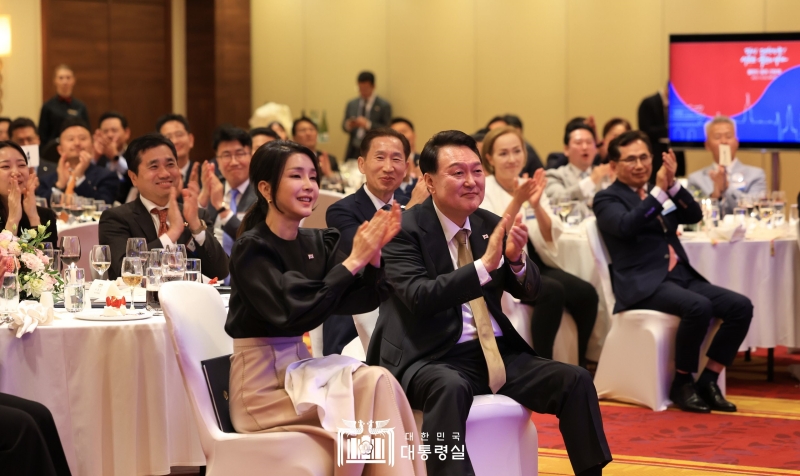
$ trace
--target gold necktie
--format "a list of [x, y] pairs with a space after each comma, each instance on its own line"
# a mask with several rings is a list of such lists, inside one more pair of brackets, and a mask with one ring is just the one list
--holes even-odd
[[[494, 394], [506, 383], [506, 374], [504, 364], [497, 345], [492, 326], [488, 309], [482, 296], [468, 302], [473, 314], [478, 336], [488, 368], [489, 386]], [[455, 235], [458, 246], [458, 268], [474, 262], [471, 251], [467, 246], [468, 230], [462, 229]]]

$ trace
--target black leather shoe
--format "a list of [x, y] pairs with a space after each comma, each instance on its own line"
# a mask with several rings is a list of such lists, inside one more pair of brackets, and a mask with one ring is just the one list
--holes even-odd
[[670, 400], [683, 411], [699, 413], [710, 413], [711, 409], [697, 393], [693, 384], [694, 383], [688, 383], [678, 386], [672, 386], [670, 393]]
[[716, 382], [708, 382], [704, 383], [698, 382], [695, 384], [697, 393], [700, 397], [712, 410], [726, 412], [736, 412], [737, 408], [734, 404], [726, 400], [723, 396]]

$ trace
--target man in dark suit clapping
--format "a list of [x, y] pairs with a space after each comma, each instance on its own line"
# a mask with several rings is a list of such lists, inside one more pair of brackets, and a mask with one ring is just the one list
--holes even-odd
[[[754, 308], [749, 299], [737, 293], [712, 285], [693, 269], [676, 233], [679, 224], [694, 224], [702, 218], [702, 210], [690, 193], [675, 180], [677, 162], [671, 150], [661, 156], [663, 161], [656, 175], [656, 185], [648, 190], [648, 180], [651, 175], [653, 159], [651, 146], [647, 135], [641, 131], [628, 131], [611, 141], [608, 158], [617, 178], [611, 186], [595, 195], [594, 210], [599, 228], [612, 260], [612, 279], [616, 300], [615, 313], [630, 309], [649, 309], [676, 315], [681, 318], [676, 337], [675, 361], [676, 373], [670, 393], [670, 399], [684, 411], [707, 413], [713, 410], [734, 412], [737, 407], [723, 398], [717, 383], [717, 377], [724, 367], [731, 364], [748, 331]], [[691, 374], [698, 370], [700, 348], [714, 316], [724, 321], [706, 353], [709, 359], [705, 369], [695, 385]]]
[[[541, 286], [537, 267], [524, 253], [528, 233], [520, 218], [500, 217], [479, 208], [484, 196], [484, 175], [475, 140], [461, 131], [447, 131], [436, 134], [425, 146], [419, 160], [423, 178], [431, 197], [403, 214], [402, 230], [382, 251], [387, 276], [396, 292], [380, 306], [378, 322], [366, 356], [368, 364], [385, 366], [401, 383], [413, 408], [424, 411], [423, 433], [444, 433], [445, 444], [455, 445], [454, 434], [465, 437], [466, 422], [474, 395], [497, 393], [506, 395], [533, 411], [557, 415], [571, 463], [576, 474], [597, 475], [612, 458], [603, 431], [596, 391], [589, 373], [581, 368], [541, 358], [523, 341], [501, 309], [501, 296], [505, 290], [519, 299], [534, 300]], [[463, 461], [428, 458], [427, 473], [438, 475], [473, 475], [468, 454]]]
[[359, 74], [357, 80], [359, 92], [359, 97], [348, 102], [342, 124], [342, 129], [350, 135], [348, 145], [345, 153], [344, 160], [358, 158], [360, 150], [360, 144], [368, 130], [378, 128], [390, 126], [392, 114], [391, 103], [375, 94], [375, 75], [367, 70]]

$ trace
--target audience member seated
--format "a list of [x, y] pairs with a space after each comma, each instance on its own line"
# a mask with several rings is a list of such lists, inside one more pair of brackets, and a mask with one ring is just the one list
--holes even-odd
[[565, 152], [568, 158], [568, 164], [555, 169], [547, 170], [546, 175], [548, 180], [545, 192], [552, 203], [557, 204], [562, 201], [569, 200], [578, 202], [581, 213], [586, 216], [591, 206], [594, 195], [605, 186], [614, 180], [613, 172], [608, 164], [593, 166], [597, 151], [593, 129], [585, 123], [573, 123], [566, 131], [564, 138]]
[[[479, 207], [484, 197], [484, 173], [474, 139], [460, 131], [445, 131], [432, 136], [422, 151], [420, 165], [431, 197], [404, 213], [401, 232], [383, 250], [387, 279], [395, 291], [380, 307], [379, 319], [367, 353], [367, 363], [386, 367], [401, 382], [412, 408], [423, 411], [422, 433], [444, 433], [444, 444], [453, 445], [466, 438], [466, 423], [474, 395], [498, 393], [510, 397], [534, 412], [557, 414], [566, 449], [576, 475], [598, 474], [612, 458], [604, 434], [597, 396], [590, 374], [584, 369], [539, 357], [516, 331], [500, 307], [503, 291], [526, 302], [536, 298], [541, 285], [537, 266], [523, 253], [528, 237], [526, 226], [519, 218], [499, 217]], [[473, 475], [469, 456], [462, 460], [427, 459], [428, 475]]]
[[267, 128], [271, 129], [276, 132], [281, 140], [289, 140], [288, 134], [282, 123], [278, 121], [273, 121], [267, 125]]
[[[501, 127], [510, 126], [516, 129], [523, 135], [523, 125], [521, 120], [518, 116], [511, 114], [507, 114], [503, 116], [497, 116], [491, 119], [487, 124], [486, 128], [490, 130]], [[531, 144], [526, 141], [525, 144], [526, 149], [527, 161], [520, 174], [528, 174], [528, 177], [532, 177], [535, 171], [543, 167], [542, 161]]]
[[[122, 261], [126, 254], [127, 239], [133, 237], [142, 237], [146, 239], [148, 249], [165, 248], [174, 244], [182, 244], [186, 246], [187, 257], [201, 259], [202, 274], [211, 277], [225, 278], [228, 274], [228, 258], [218, 241], [206, 232], [208, 226], [213, 226], [205, 209], [199, 208], [197, 196], [199, 187], [195, 182], [183, 190], [180, 170], [177, 164], [177, 154], [172, 141], [159, 134], [149, 134], [133, 140], [127, 148], [126, 159], [129, 166], [128, 174], [139, 192], [138, 198], [126, 204], [106, 210], [101, 216], [99, 224], [99, 243], [110, 246], [112, 258], [109, 274], [110, 280], [119, 277]], [[183, 200], [181, 204], [178, 199], [179, 195]]]
[[[335, 425], [344, 425], [336, 415], [348, 414], [364, 423], [389, 418], [396, 435], [410, 434], [419, 439], [412, 412], [399, 384], [384, 368], [360, 366], [354, 370], [352, 360], [342, 363], [329, 359], [311, 359], [302, 336], [327, 320], [333, 314], [363, 313], [375, 309], [391, 290], [383, 277], [381, 249], [400, 229], [400, 207], [380, 212], [356, 231], [349, 254], [339, 252], [340, 233], [333, 229], [299, 229], [300, 221], [311, 214], [319, 193], [320, 171], [314, 151], [290, 142], [279, 141], [260, 148], [253, 157], [250, 181], [257, 185], [257, 203], [244, 218], [241, 235], [234, 246], [230, 264], [232, 292], [225, 330], [234, 340], [230, 377], [230, 414], [234, 428], [241, 433], [259, 433], [289, 429], [335, 440]], [[322, 408], [298, 413], [285, 386], [286, 367], [302, 359], [309, 379], [314, 378], [314, 368], [347, 373], [348, 383], [328, 383], [323, 389], [337, 397], [325, 399]], [[424, 474], [424, 464], [419, 457], [415, 461], [396, 457], [394, 467], [384, 464], [370, 465], [370, 474]], [[349, 463], [347, 474], [361, 474], [365, 466]], [[398, 437], [390, 451], [399, 456], [398, 446], [406, 442]], [[312, 384], [295, 380], [295, 386], [304, 389]], [[318, 383], [310, 391], [317, 391]]]
[[120, 182], [120, 187], [116, 201], [123, 203], [129, 201], [129, 193], [133, 186], [127, 173], [128, 167], [123, 155], [130, 137], [130, 130], [127, 118], [119, 113], [110, 111], [102, 114], [98, 122], [100, 128], [95, 131], [93, 141], [96, 155], [100, 154], [95, 163], [99, 166], [104, 167], [116, 174]]
[[[631, 124], [625, 118], [612, 118], [605, 123], [602, 134], [602, 141], [598, 148], [598, 155], [600, 158], [600, 163], [608, 163], [608, 147], [611, 141], [623, 133], [632, 130]], [[594, 165], [598, 165], [597, 161]]]
[[314, 151], [317, 155], [321, 170], [324, 176], [329, 177], [333, 176], [339, 169], [338, 162], [335, 156], [323, 151], [317, 149], [318, 135], [318, 129], [316, 123], [309, 118], [305, 117], [300, 117], [293, 122], [292, 129], [292, 135], [295, 142]]
[[79, 118], [69, 117], [62, 122], [63, 128], [57, 148], [60, 158], [55, 172], [40, 169], [39, 174], [40, 185], [37, 190], [37, 195], [48, 200], [55, 189], [59, 192], [65, 192], [70, 181], [74, 183], [74, 193], [80, 196], [104, 201], [109, 204], [113, 204], [119, 192], [120, 184], [118, 177], [112, 172], [102, 167], [95, 165], [94, 161], [97, 156], [95, 151], [91, 132], [88, 125]]
[[0, 141], [6, 141], [10, 139], [10, 135], [9, 128], [10, 130], [11, 119], [7, 117], [0, 117]]
[[18, 117], [11, 122], [8, 130], [9, 136], [9, 140], [21, 146], [34, 145], [40, 145], [40, 139], [38, 134], [38, 130], [35, 123], [31, 119], [24, 117]]
[[244, 214], [256, 201], [256, 192], [249, 179], [249, 171], [252, 155], [250, 134], [242, 129], [229, 126], [222, 126], [215, 131], [213, 142], [216, 158], [223, 180], [219, 179], [215, 173], [214, 163], [205, 162], [202, 166], [203, 189], [199, 196], [200, 206], [207, 208], [209, 222], [214, 223], [214, 234], [221, 242], [225, 253], [229, 256]]
[[542, 357], [552, 359], [554, 342], [565, 309], [569, 311], [577, 325], [580, 366], [586, 367], [586, 350], [597, 316], [599, 298], [595, 288], [589, 283], [559, 269], [545, 264], [540, 255], [545, 256], [551, 264], [558, 252], [557, 242], [563, 226], [560, 219], [552, 215], [552, 208], [544, 192], [546, 181], [544, 169], [537, 170], [532, 179], [519, 179], [519, 173], [526, 161], [524, 141], [519, 130], [510, 127], [492, 129], [484, 139], [482, 155], [484, 170], [487, 175], [485, 181], [485, 195], [481, 207], [498, 215], [516, 217], [524, 205], [523, 219], [528, 228], [527, 250], [532, 261], [539, 269], [541, 277], [541, 290], [535, 301], [521, 302], [508, 300], [509, 305], [522, 306], [529, 319], [527, 304], [534, 306], [531, 324], [534, 350]]
[[[689, 175], [689, 188], [700, 192], [703, 197], [715, 198], [719, 200], [721, 210], [723, 214], [732, 214], [734, 208], [738, 206], [738, 199], [745, 194], [751, 194], [756, 195], [767, 191], [766, 175], [763, 169], [743, 164], [736, 156], [739, 147], [735, 122], [726, 116], [717, 116], [705, 125], [706, 135], [705, 148], [712, 153], [714, 163]], [[720, 145], [727, 145], [730, 149], [731, 165], [726, 167], [720, 164]]]
[[[396, 197], [397, 190], [411, 163], [406, 158], [410, 153], [410, 145], [405, 137], [395, 130], [384, 128], [369, 130], [361, 143], [361, 151], [358, 160], [359, 170], [366, 176], [366, 182], [359, 190], [331, 205], [326, 212], [326, 222], [329, 227], [336, 228], [340, 233], [339, 250], [346, 254], [351, 252], [354, 238], [361, 224], [372, 219], [377, 210], [390, 208], [395, 201], [400, 202]], [[332, 316], [325, 323], [323, 330], [323, 355], [341, 353], [342, 349], [357, 336], [352, 316]], [[421, 202], [428, 195], [423, 186], [414, 192], [418, 195], [413, 202], [409, 203], [409, 207]]]
[[0, 462], [0, 474], [7, 475], [66, 476], [71, 474], [55, 423], [51, 412], [42, 404], [4, 393], [0, 393]]
[[411, 153], [409, 157], [410, 168], [407, 169], [407, 173], [400, 187], [396, 193], [397, 198], [409, 197], [415, 183], [421, 176], [419, 169], [419, 155], [416, 151], [416, 136], [413, 123], [408, 119], [401, 117], [396, 117], [392, 119], [390, 127], [404, 135], [409, 142]]
[[63, 64], [56, 67], [54, 74], [54, 82], [57, 94], [42, 105], [39, 121], [39, 133], [42, 143], [46, 145], [51, 141], [58, 138], [63, 128], [62, 122], [68, 118], [80, 118], [86, 124], [90, 123], [87, 109], [85, 103], [72, 96], [76, 80], [73, 71], [69, 66]]
[[349, 134], [349, 138], [344, 160], [357, 158], [360, 152], [360, 143], [368, 130], [378, 128], [389, 127], [392, 116], [392, 106], [386, 99], [377, 95], [375, 91], [375, 75], [368, 71], [362, 71], [357, 78], [357, 84], [359, 92], [359, 97], [351, 100], [347, 103], [342, 126], [343, 131]]
[[270, 142], [274, 140], [281, 140], [280, 136], [274, 130], [267, 127], [259, 127], [259, 128], [250, 129], [249, 134], [252, 141], [252, 150], [253, 154], [261, 145]]
[[18, 144], [8, 141], [0, 141], [0, 204], [2, 208], [0, 212], [0, 229], [8, 230], [18, 237], [21, 230], [45, 225], [50, 236], [45, 240], [55, 245], [57, 241], [56, 215], [51, 209], [37, 206], [35, 192], [38, 182], [36, 174], [30, 172], [27, 162], [27, 156]]
[[[483, 128], [478, 130], [470, 136], [476, 141], [476, 145], [479, 151], [482, 151], [482, 144], [484, 140], [486, 135], [490, 130], [487, 128]], [[420, 176], [421, 178], [421, 173]]]
[[[656, 185], [648, 191], [648, 180], [651, 175], [652, 151], [647, 135], [640, 131], [630, 131], [622, 134], [609, 145], [609, 159], [618, 179], [609, 187], [595, 196], [594, 209], [598, 225], [612, 261], [611, 272], [616, 303], [614, 313], [632, 309], [650, 309], [678, 316], [681, 320], [677, 331], [675, 347], [675, 375], [669, 398], [684, 411], [707, 413], [712, 410], [734, 412], [737, 407], [723, 398], [717, 383], [718, 374], [732, 362], [748, 331], [754, 308], [749, 299], [739, 294], [710, 284], [692, 267], [676, 232], [679, 224], [694, 224], [702, 218], [701, 208], [689, 192], [676, 181], [677, 162], [673, 153], [664, 153], [662, 165], [656, 176]], [[695, 384], [691, 374], [698, 371], [700, 348], [713, 318], [721, 319], [722, 323], [707, 352], [708, 363]]]
[[[638, 107], [638, 128], [647, 134], [653, 148], [653, 168], [654, 172], [660, 169], [660, 161], [664, 152], [668, 152], [670, 146], [668, 126], [668, 85], [654, 94], [643, 99]], [[675, 155], [677, 160], [677, 177], [685, 176], [685, 157], [683, 151], [676, 151]], [[651, 186], [655, 181], [655, 173], [650, 179]]]
[[[557, 152], [552, 152], [548, 155], [547, 159], [546, 169], [555, 169], [568, 164], [569, 160], [567, 156], [564, 152], [561, 151]], [[568, 121], [565, 127], [565, 134], [574, 124], [585, 124], [589, 126], [596, 138], [596, 129], [594, 123], [593, 116], [585, 117], [578, 116]], [[603, 162], [598, 152], [598, 154], [593, 161], [593, 166], [599, 165]], [[598, 147], [602, 146], [598, 143]]]
[[191, 131], [188, 120], [182, 115], [173, 113], [164, 115], [157, 120], [155, 130], [170, 140], [174, 145], [177, 152], [177, 165], [183, 178], [183, 186], [188, 187], [191, 171], [191, 166], [190, 154], [194, 144], [194, 137]]

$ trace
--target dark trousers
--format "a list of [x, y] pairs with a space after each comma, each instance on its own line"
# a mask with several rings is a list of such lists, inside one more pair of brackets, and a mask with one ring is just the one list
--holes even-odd
[[597, 317], [599, 298], [596, 290], [591, 284], [562, 270], [545, 266], [540, 266], [542, 288], [534, 305], [531, 328], [534, 348], [539, 355], [548, 359], [552, 359], [554, 341], [560, 325], [564, 308], [571, 314], [577, 326], [579, 358], [581, 363], [585, 363], [585, 354]]
[[[553, 414], [559, 418], [559, 426], [575, 473], [610, 462], [611, 456], [605, 436], [596, 391], [590, 375], [585, 369], [510, 349], [500, 337], [498, 344], [506, 369], [506, 384], [497, 392], [513, 399], [534, 412]], [[408, 396], [411, 407], [423, 411], [423, 425], [421, 431], [433, 435], [444, 432], [447, 446], [461, 446], [465, 440], [467, 419], [474, 396], [491, 393], [488, 383], [488, 370], [478, 339], [455, 345], [445, 356], [420, 368], [409, 383]], [[474, 475], [468, 453], [463, 460], [441, 460], [433, 454], [426, 462], [428, 474], [439, 476]], [[459, 434], [459, 441], [453, 438], [453, 432]]]
[[712, 318], [718, 318], [723, 321], [706, 354], [711, 359], [727, 367], [732, 363], [748, 331], [753, 312], [753, 305], [747, 297], [729, 290], [710, 284], [702, 279], [686, 264], [679, 262], [673, 270], [667, 275], [667, 279], [657, 287], [654, 294], [631, 307], [631, 309], [648, 309], [676, 315], [681, 318], [676, 337], [676, 369], [686, 372], [694, 372], [698, 370], [700, 348], [708, 330]]
[[323, 329], [323, 355], [340, 354], [345, 346], [358, 336], [357, 330], [354, 323], [352, 315], [332, 315], [324, 322]]
[[38, 403], [11, 395], [0, 393], [0, 475], [70, 475], [70, 470], [65, 457], [54, 421], [50, 412], [46, 407]]

